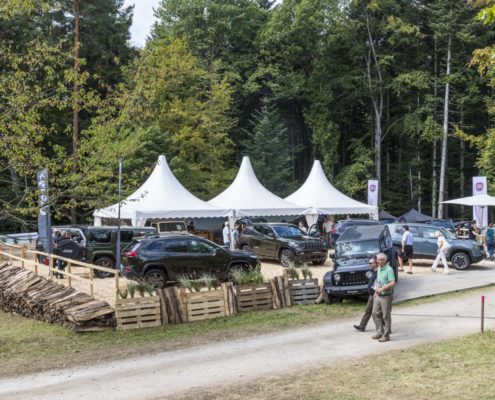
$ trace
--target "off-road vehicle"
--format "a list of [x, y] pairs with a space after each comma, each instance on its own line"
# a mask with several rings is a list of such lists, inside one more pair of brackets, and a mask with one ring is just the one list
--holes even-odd
[[354, 226], [346, 229], [336, 242], [335, 252], [332, 257], [334, 261], [334, 270], [329, 272], [324, 275], [324, 289], [329, 303], [340, 301], [347, 297], [368, 296], [368, 282], [372, 274], [369, 264], [369, 259], [379, 253], [384, 253], [388, 256], [389, 263], [394, 270], [396, 278], [398, 280], [397, 265], [397, 258], [388, 227], [385, 225], [367, 225], [365, 226]]
[[121, 272], [127, 277], [140, 279], [144, 278], [157, 288], [163, 288], [168, 283], [176, 282], [181, 275], [200, 277], [204, 272], [213, 275], [220, 280], [228, 280], [230, 271], [234, 268], [241, 268], [246, 269], [259, 267], [260, 263], [259, 259], [255, 254], [238, 251], [231, 251], [203, 238], [188, 234], [174, 234], [170, 233], [150, 238], [137, 238], [123, 250]]
[[296, 226], [288, 223], [260, 223], [246, 226], [241, 235], [240, 240], [240, 247], [242, 251], [252, 252], [261, 258], [279, 260], [283, 267], [289, 267], [290, 262], [311, 262], [316, 265], [324, 264], [328, 256], [328, 245], [326, 240], [309, 236]]

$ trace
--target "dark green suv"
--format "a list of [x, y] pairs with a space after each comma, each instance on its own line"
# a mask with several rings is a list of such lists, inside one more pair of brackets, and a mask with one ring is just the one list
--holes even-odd
[[[75, 252], [76, 256], [69, 258], [72, 258], [100, 266], [110, 268], [115, 268], [115, 254], [117, 234], [117, 227], [95, 226], [82, 226], [70, 225], [68, 226], [57, 226], [52, 228], [53, 231], [64, 231], [69, 233], [71, 240], [79, 245], [81, 251]], [[124, 249], [136, 237], [151, 235], [157, 234], [156, 228], [150, 227], [135, 227], [123, 226], [121, 229], [121, 249]], [[110, 276], [110, 273], [94, 270], [95, 277], [103, 278]], [[41, 244], [37, 242], [36, 249], [42, 251], [46, 251]]]
[[139, 279], [144, 278], [156, 288], [163, 288], [169, 282], [176, 282], [180, 276], [200, 276], [204, 274], [210, 274], [221, 280], [227, 280], [230, 272], [233, 268], [251, 269], [260, 266], [259, 258], [253, 254], [225, 249], [210, 241], [190, 234], [171, 233], [149, 238], [137, 238], [123, 250], [121, 271], [126, 277]]
[[287, 268], [292, 261], [307, 262], [311, 262], [316, 265], [324, 264], [328, 256], [328, 245], [326, 240], [309, 236], [296, 226], [288, 223], [259, 223], [246, 226], [241, 235], [240, 242], [240, 248], [244, 251], [251, 251], [261, 258], [279, 260], [283, 267]]

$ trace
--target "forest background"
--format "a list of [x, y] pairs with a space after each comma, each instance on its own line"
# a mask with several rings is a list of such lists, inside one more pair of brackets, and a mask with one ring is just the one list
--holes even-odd
[[163, 0], [156, 11], [157, 21], [144, 48], [136, 49], [129, 44], [133, 7], [123, 8], [123, 0], [3, 0], [0, 4], [0, 232], [35, 229], [39, 192], [36, 187], [36, 172], [47, 166], [50, 176], [50, 204], [55, 222], [90, 223], [93, 210], [117, 201], [117, 167], [119, 156], [124, 160], [123, 194], [132, 193], [151, 171], [159, 154], [164, 154], [177, 177], [187, 189], [207, 201], [230, 185], [243, 155], [250, 155], [258, 179], [270, 190], [283, 197], [295, 190], [306, 178], [314, 159], [320, 159], [328, 178], [345, 194], [366, 202], [366, 180], [376, 177], [380, 182], [380, 208], [397, 215], [413, 207], [436, 217], [470, 218], [469, 207], [445, 208], [439, 201], [471, 195], [471, 177], [477, 175], [488, 176], [489, 189], [495, 187], [494, 72], [494, 0], [281, 0]]

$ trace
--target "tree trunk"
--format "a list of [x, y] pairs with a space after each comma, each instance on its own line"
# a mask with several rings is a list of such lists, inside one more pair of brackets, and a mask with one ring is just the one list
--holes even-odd
[[417, 186], [418, 184], [417, 195], [417, 208], [419, 212], [421, 212], [422, 204], [422, 197], [421, 178], [421, 158], [419, 150], [417, 150], [417, 158], [418, 168], [417, 177], [418, 181]]
[[[384, 106], [383, 79], [381, 69], [374, 45], [374, 40], [371, 31], [369, 17], [368, 13], [366, 11], [366, 24], [369, 43], [369, 49], [365, 58], [367, 69], [367, 77], [374, 114], [374, 118], [375, 122], [374, 127], [374, 148], [375, 162], [376, 178], [378, 181], [378, 205], [380, 205], [382, 193], [381, 186], [381, 151], [382, 129], [382, 118]], [[373, 87], [372, 80], [371, 64], [373, 63], [376, 73], [376, 77], [378, 89], [376, 94]]]
[[[79, 142], [79, 107], [78, 103], [79, 91], [78, 83], [79, 75], [79, 24], [80, 4], [80, 0], [74, 0], [74, 72], [73, 95], [73, 118], [72, 141], [72, 155], [74, 162], [74, 169], [75, 167], [75, 162], [77, 158], [77, 153]], [[75, 205], [71, 209], [71, 224], [77, 224], [77, 209]]]
[[[436, 172], [437, 152], [437, 141], [436, 139], [433, 140], [432, 157], [432, 197], [431, 201], [432, 209], [431, 217], [436, 217], [437, 209], [437, 176]], [[438, 87], [438, 69], [437, 46], [437, 41], [438, 40], [434, 39], [434, 111], [433, 116], [436, 123], [437, 109]]]
[[[460, 190], [459, 197], [465, 197], [465, 174], [464, 170], [465, 164], [465, 141], [460, 137], [460, 145], [461, 149], [460, 158]], [[461, 112], [460, 119], [460, 126], [462, 131], [464, 131], [464, 109], [461, 105], [460, 114]], [[464, 217], [465, 207], [464, 205], [461, 205], [461, 209], [460, 207], [462, 217]]]
[[441, 154], [440, 176], [439, 191], [439, 195], [438, 218], [443, 218], [444, 214], [444, 207], [442, 203], [444, 200], [445, 189], [446, 183], [447, 155], [448, 133], [449, 104], [449, 96], [450, 86], [449, 81], [451, 65], [451, 38], [449, 37], [447, 48], [447, 54], [446, 75], [447, 81], [445, 85], [444, 110], [443, 131]]

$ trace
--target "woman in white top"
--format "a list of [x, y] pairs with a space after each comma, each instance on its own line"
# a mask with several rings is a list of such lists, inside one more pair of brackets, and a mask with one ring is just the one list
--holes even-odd
[[446, 258], [447, 253], [450, 247], [450, 245], [440, 231], [438, 231], [434, 234], [437, 238], [437, 256], [431, 268], [433, 272], [435, 272], [440, 261], [441, 260], [443, 264], [444, 268], [443, 275], [448, 275], [448, 264]]

